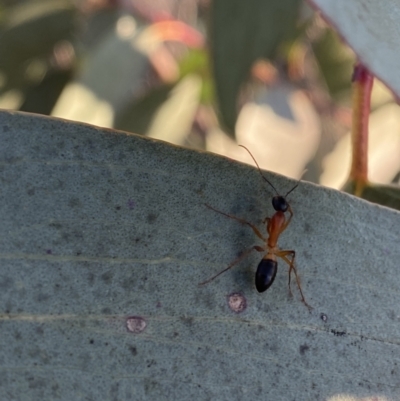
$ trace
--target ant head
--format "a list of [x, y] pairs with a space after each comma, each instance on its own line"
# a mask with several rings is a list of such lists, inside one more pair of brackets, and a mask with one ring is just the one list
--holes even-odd
[[272, 199], [272, 204], [275, 211], [280, 212], [286, 212], [289, 208], [289, 204], [286, 199], [289, 194], [298, 186], [298, 182], [292, 189], [287, 192], [285, 196], [280, 195], [277, 193]]
[[275, 211], [283, 212], [283, 213], [287, 211], [289, 207], [289, 205], [285, 197], [280, 195], [277, 195], [272, 198], [272, 204]]
[[286, 212], [289, 208], [289, 204], [286, 200], [286, 197], [299, 185], [300, 179], [299, 180], [294, 187], [287, 192], [285, 196], [279, 195], [279, 194], [276, 189], [270, 181], [263, 175], [259, 166], [257, 162], [251, 153], [245, 146], [241, 145], [239, 145], [239, 146], [244, 148], [250, 155], [254, 161], [262, 178], [273, 188], [276, 193], [276, 194], [272, 199], [272, 204], [275, 211], [280, 212]]

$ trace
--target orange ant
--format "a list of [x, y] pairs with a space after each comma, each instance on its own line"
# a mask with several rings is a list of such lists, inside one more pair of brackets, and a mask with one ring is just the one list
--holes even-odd
[[[283, 196], [280, 195], [270, 181], [263, 175], [257, 162], [251, 153], [245, 146], [239, 145], [245, 149], [250, 155], [254, 161], [262, 178], [273, 188], [276, 194], [272, 199], [272, 205], [275, 211], [274, 215], [270, 218], [268, 217], [263, 220], [263, 224], [266, 224], [268, 238], [264, 238], [257, 227], [243, 219], [230, 215], [218, 210], [207, 204], [206, 206], [214, 211], [251, 227], [256, 236], [265, 242], [265, 246], [254, 246], [244, 252], [226, 268], [207, 280], [198, 285], [204, 285], [212, 281], [220, 275], [230, 269], [253, 251], [264, 252], [264, 255], [258, 266], [255, 276], [255, 285], [258, 292], [265, 292], [273, 283], [277, 273], [277, 257], [280, 258], [289, 265], [289, 279], [288, 284], [290, 293], [292, 296], [291, 285], [291, 273], [294, 272], [296, 280], [301, 296], [302, 301], [309, 309], [313, 309], [305, 300], [296, 268], [294, 264], [295, 258], [295, 250], [280, 250], [277, 243], [280, 235], [289, 225], [293, 216], [293, 211], [286, 199], [289, 194], [298, 186], [299, 182]], [[289, 213], [289, 217], [284, 216], [287, 211]]]

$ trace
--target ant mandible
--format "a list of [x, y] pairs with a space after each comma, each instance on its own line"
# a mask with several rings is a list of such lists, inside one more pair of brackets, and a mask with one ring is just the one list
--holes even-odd
[[[311, 311], [312, 307], [305, 300], [295, 265], [295, 250], [281, 250], [277, 245], [279, 237], [282, 233], [289, 225], [293, 216], [293, 211], [286, 199], [289, 194], [298, 186], [299, 182], [290, 190], [284, 196], [280, 195], [270, 181], [263, 175], [257, 162], [251, 153], [245, 146], [239, 145], [245, 149], [250, 155], [254, 161], [262, 178], [273, 188], [276, 194], [272, 199], [272, 205], [275, 211], [274, 215], [270, 218], [268, 217], [263, 220], [263, 224], [266, 224], [266, 229], [268, 234], [268, 238], [264, 238], [257, 227], [243, 219], [230, 215], [218, 210], [207, 204], [206, 206], [214, 211], [251, 227], [256, 236], [265, 242], [265, 246], [254, 246], [244, 252], [226, 268], [207, 280], [198, 285], [204, 285], [212, 281], [238, 263], [253, 251], [264, 252], [264, 255], [258, 266], [255, 276], [255, 285], [258, 292], [265, 292], [273, 283], [277, 273], [277, 258], [280, 258], [289, 265], [289, 278], [288, 283], [290, 295], [292, 294], [291, 287], [291, 273], [294, 272], [296, 280], [301, 296], [302, 301]], [[289, 217], [284, 216], [287, 211], [289, 213]]]

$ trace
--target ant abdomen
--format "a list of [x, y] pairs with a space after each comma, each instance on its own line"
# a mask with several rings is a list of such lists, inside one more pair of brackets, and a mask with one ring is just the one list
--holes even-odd
[[271, 286], [275, 279], [277, 272], [277, 261], [272, 259], [262, 259], [258, 266], [255, 277], [255, 285], [258, 292], [263, 292], [267, 290]]

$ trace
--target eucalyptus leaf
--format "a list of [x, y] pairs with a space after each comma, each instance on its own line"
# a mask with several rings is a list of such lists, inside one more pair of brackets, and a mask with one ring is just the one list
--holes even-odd
[[[241, 252], [261, 242], [248, 227], [206, 208], [205, 203], [254, 223], [264, 233], [262, 220], [272, 213], [271, 198], [275, 193], [261, 178], [256, 169], [215, 155], [192, 151], [136, 135], [22, 113], [2, 112], [0, 118], [0, 303], [2, 307], [0, 325], [0, 400], [9, 400], [255, 400], [333, 400], [339, 397], [399, 399], [400, 384], [398, 348], [400, 341], [399, 213], [336, 191], [303, 182], [287, 197], [294, 211], [293, 220], [278, 242], [283, 249], [294, 249], [304, 295], [314, 308], [311, 312], [301, 303], [298, 289], [292, 283], [293, 297], [288, 294], [286, 265], [280, 260], [276, 282], [262, 295], [254, 289], [254, 273], [261, 255], [253, 254], [206, 286], [197, 285], [229, 265]], [[283, 195], [296, 182], [270, 173], [264, 174]]]

